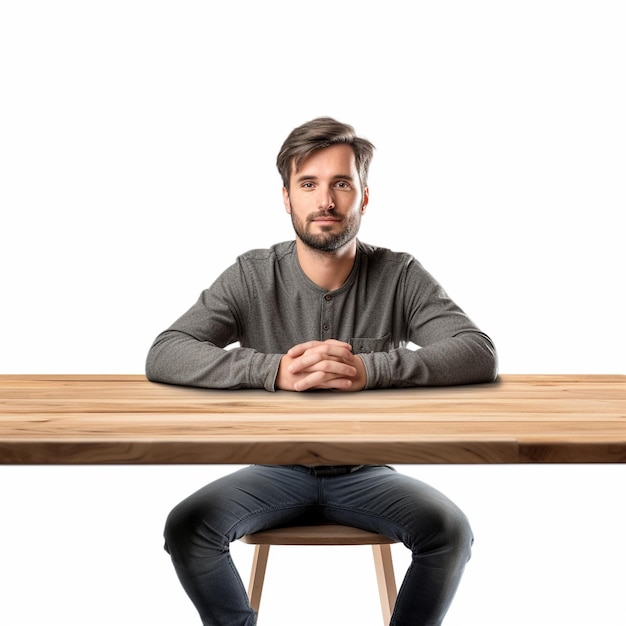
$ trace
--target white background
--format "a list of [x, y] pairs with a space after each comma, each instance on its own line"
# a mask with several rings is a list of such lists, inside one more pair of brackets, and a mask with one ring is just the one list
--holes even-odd
[[[626, 7], [619, 1], [432, 2], [319, 0], [311, 2], [18, 1], [0, 1], [0, 373], [140, 373], [152, 339], [186, 309], [238, 253], [292, 237], [282, 205], [275, 156], [289, 130], [314, 116], [329, 115], [350, 123], [378, 146], [370, 177], [370, 203], [360, 236], [364, 241], [414, 253], [497, 344], [502, 373], [625, 373], [623, 216], [626, 206]], [[4, 626], [191, 626], [199, 622], [162, 549], [162, 524], [170, 508], [193, 490], [233, 467], [182, 466], [178, 467], [0, 467], [0, 623]], [[625, 466], [412, 466], [400, 468], [441, 488], [468, 513], [476, 535], [474, 554], [446, 622], [447, 626], [625, 625], [624, 566], [626, 559]], [[301, 550], [276, 550], [270, 563], [260, 625], [377, 625], [381, 622], [368, 548]], [[246, 582], [252, 547], [238, 544], [233, 550]], [[394, 551], [400, 581], [407, 563], [405, 549]]]

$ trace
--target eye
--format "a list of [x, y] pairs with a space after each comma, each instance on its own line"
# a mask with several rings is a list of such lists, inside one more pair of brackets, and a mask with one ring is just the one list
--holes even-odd
[[340, 189], [350, 189], [351, 187], [349, 183], [345, 181], [339, 181], [336, 183], [336, 187]]

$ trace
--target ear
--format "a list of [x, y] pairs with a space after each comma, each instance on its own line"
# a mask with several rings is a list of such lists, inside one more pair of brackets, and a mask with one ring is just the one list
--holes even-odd
[[285, 209], [288, 214], [291, 214], [291, 205], [288, 191], [285, 186], [284, 188], [283, 186], [282, 192]]
[[367, 206], [369, 202], [369, 190], [367, 186], [364, 189], [363, 194], [363, 198], [361, 210], [361, 215], [365, 214]]

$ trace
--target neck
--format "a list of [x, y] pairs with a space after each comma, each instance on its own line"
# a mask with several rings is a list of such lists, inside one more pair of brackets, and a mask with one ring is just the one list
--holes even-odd
[[296, 237], [296, 248], [300, 265], [306, 276], [313, 282], [324, 290], [333, 291], [340, 288], [348, 277], [352, 269], [356, 255], [356, 243], [354, 239], [339, 250], [331, 252], [320, 251], [309, 247]]

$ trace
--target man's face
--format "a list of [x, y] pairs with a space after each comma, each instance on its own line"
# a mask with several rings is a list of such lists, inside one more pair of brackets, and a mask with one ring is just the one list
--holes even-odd
[[297, 237], [309, 247], [319, 251], [332, 252], [339, 250], [356, 237], [360, 226], [361, 217], [365, 211], [368, 199], [368, 190], [361, 191], [361, 184], [352, 146], [341, 144], [316, 151], [305, 160], [298, 171], [292, 171], [288, 190], [283, 188], [283, 197], [286, 210], [290, 214]]

